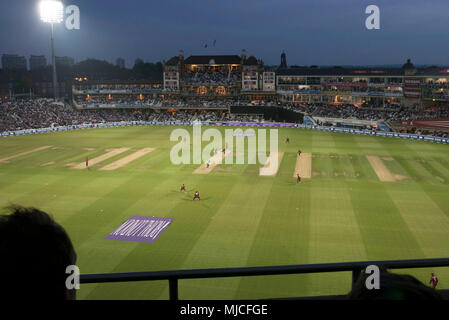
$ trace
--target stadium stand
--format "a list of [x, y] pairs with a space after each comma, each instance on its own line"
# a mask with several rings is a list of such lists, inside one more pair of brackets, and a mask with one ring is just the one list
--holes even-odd
[[[251, 107], [275, 106], [275, 101], [263, 101], [252, 103], [248, 100], [219, 100], [215, 101], [196, 99], [184, 99], [169, 101], [165, 101], [158, 99], [151, 100], [148, 107], [142, 107], [137, 104], [141, 101], [127, 97], [128, 106], [124, 108], [93, 108], [77, 109], [68, 104], [55, 103], [47, 99], [28, 99], [0, 102], [0, 132], [84, 124], [126, 121], [221, 121], [252, 122], [264, 122], [263, 111], [256, 114], [239, 112], [235, 114], [230, 112], [230, 106], [244, 106]], [[318, 119], [352, 119], [368, 121], [386, 121], [400, 123], [405, 120], [426, 119], [437, 119], [449, 117], [449, 109], [439, 108], [428, 110], [387, 105], [381, 108], [366, 104], [359, 107], [348, 105], [334, 106], [314, 103], [316, 104], [296, 105], [286, 104], [276, 105], [277, 108], [282, 108], [309, 116], [317, 120], [317, 124], [324, 124], [333, 125], [328, 121], [323, 121]], [[393, 127], [394, 131], [401, 132], [415, 133], [444, 138], [449, 137], [447, 130], [410, 127], [398, 125]], [[109, 100], [104, 97], [96, 99], [99, 103], [108, 105], [112, 101], [116, 101], [120, 99]], [[211, 110], [209, 105], [218, 110]], [[170, 109], [157, 108], [164, 106]], [[368, 129], [372, 125], [366, 125]]]
[[0, 103], [0, 132], [27, 129], [32, 129], [83, 124], [128, 121], [226, 121], [234, 121], [257, 122], [262, 120], [259, 115], [235, 115], [228, 112], [203, 110], [199, 109], [170, 111], [166, 110], [142, 109], [108, 109], [78, 110], [67, 104], [58, 104], [46, 99], [25, 99]]

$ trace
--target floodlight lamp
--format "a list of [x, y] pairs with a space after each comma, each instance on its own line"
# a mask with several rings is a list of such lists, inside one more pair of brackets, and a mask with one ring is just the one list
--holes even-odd
[[58, 1], [48, 0], [44, 0], [46, 1], [41, 1], [39, 7], [41, 20], [47, 23], [61, 23], [63, 20], [64, 11], [62, 2]]

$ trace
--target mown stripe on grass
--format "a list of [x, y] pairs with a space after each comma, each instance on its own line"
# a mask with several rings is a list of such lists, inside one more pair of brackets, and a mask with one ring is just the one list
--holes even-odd
[[353, 179], [357, 178], [356, 174], [356, 170], [353, 164], [352, 160], [353, 156], [351, 155], [346, 156], [348, 157], [341, 157], [338, 159], [340, 163], [339, 167], [342, 168], [342, 175], [347, 179]]
[[[165, 192], [168, 198], [162, 201], [160, 192], [149, 192], [147, 207], [158, 216], [165, 216], [174, 218], [173, 222], [157, 241], [151, 244], [141, 243], [132, 248], [125, 257], [115, 263], [112, 271], [116, 272], [146, 270], [158, 270], [191, 268], [185, 262], [190, 252], [196, 245], [212, 220], [214, 214], [227, 198], [235, 183], [236, 178], [230, 179], [217, 178], [211, 183], [209, 177], [188, 175], [191, 179], [186, 182], [187, 194], [179, 192], [179, 185], [173, 186], [174, 182], [173, 177], [168, 176], [156, 187], [161, 193]], [[120, 296], [124, 295], [131, 298], [160, 299], [168, 299], [167, 289], [168, 283], [164, 282], [149, 283], [137, 293], [134, 289], [134, 284], [124, 284], [118, 287], [106, 286], [100, 286], [89, 293], [89, 298], [102, 298], [107, 292]], [[201, 201], [192, 201], [193, 192], [200, 189]], [[137, 202], [126, 210], [132, 212], [142, 206], [143, 202]], [[214, 193], [215, 183], [220, 183], [220, 194]], [[180, 292], [184, 290], [180, 282]], [[154, 202], [156, 208], [151, 207]]]
[[334, 142], [341, 155], [338, 156], [339, 164], [338, 168], [343, 171], [336, 174], [343, 174], [343, 176], [350, 179], [355, 179], [366, 178], [370, 175], [365, 171], [371, 172], [368, 165], [363, 166], [360, 159], [361, 159], [359, 154], [354, 152], [355, 150], [360, 151], [357, 141], [354, 139], [354, 135], [349, 135], [346, 134], [342, 135], [334, 135]]
[[322, 154], [313, 154], [312, 157], [312, 179], [323, 179], [321, 178], [327, 176], [327, 171], [325, 171], [323, 161]]
[[313, 146], [311, 154], [322, 153], [326, 154], [331, 153], [338, 153], [338, 149], [336, 148], [335, 143], [333, 137], [332, 138], [333, 133], [325, 132], [314, 132], [312, 136], [312, 144]]
[[6, 157], [0, 158], [0, 163], [3, 163], [11, 161], [17, 158], [25, 157], [30, 157], [33, 153], [50, 149], [52, 147], [49, 145], [45, 145], [47, 146], [43, 146], [39, 147], [29, 150], [24, 151], [16, 154], [10, 155]]
[[[447, 185], [440, 182], [435, 182], [435, 178], [422, 166], [411, 165], [410, 162], [413, 162], [413, 160], [422, 162], [428, 159], [438, 159], [444, 163], [443, 156], [446, 153], [438, 153], [436, 149], [431, 152], [421, 144], [402, 143], [396, 146], [396, 150], [402, 154], [407, 155], [407, 158], [412, 159], [408, 161], [401, 161], [401, 163], [405, 169], [415, 176], [415, 187], [425, 192], [429, 198], [431, 198], [440, 209], [443, 212], [449, 217], [449, 197], [446, 195], [449, 194], [449, 189]], [[445, 147], [438, 145], [434, 145], [434, 147]], [[419, 182], [430, 182], [428, 183], [417, 183]], [[446, 150], [442, 149], [440, 150], [444, 151]], [[426, 175], [429, 178], [425, 178]]]
[[431, 167], [425, 164], [426, 160], [420, 159], [418, 155], [414, 155], [417, 157], [413, 159], [407, 159], [402, 161], [401, 164], [407, 163], [407, 165], [406, 166], [414, 171], [416, 176], [418, 176], [421, 181], [429, 184], [433, 184], [437, 183], [436, 177], [434, 173], [436, 171], [432, 171]]
[[428, 161], [424, 161], [418, 164], [423, 167], [428, 173], [428, 179], [429, 183], [434, 185], [436, 184], [440, 184], [444, 183], [443, 175], [444, 176], [445, 176], [440, 169], [437, 169], [435, 165]]
[[333, 177], [337, 179], [340, 177], [340, 178], [344, 178], [345, 173], [347, 174], [343, 165], [339, 158], [341, 156], [337, 154], [332, 154], [330, 159], [332, 164]]
[[356, 178], [359, 178], [365, 180], [377, 180], [377, 176], [365, 156], [355, 155], [354, 154], [350, 160], [350, 161], [355, 170], [355, 174]]
[[436, 181], [435, 177], [431, 175], [429, 171], [416, 160], [422, 161], [420, 162], [426, 161], [426, 158], [420, 158], [420, 155], [416, 152], [416, 148], [411, 149], [411, 145], [404, 143], [397, 146], [396, 149], [403, 154], [407, 155], [412, 160], [405, 160], [398, 158], [397, 160], [409, 174], [409, 176], [414, 178], [414, 181], [410, 181], [410, 185], [426, 193], [429, 198], [433, 200], [443, 213], [444, 212], [449, 218], [449, 197], [446, 195], [449, 194], [449, 189], [447, 185]]
[[[152, 195], [156, 189], [167, 190], [172, 182], [170, 179], [161, 179], [159, 184], [148, 185], [144, 179], [140, 179], [135, 176], [118, 185], [110, 192], [73, 216], [73, 219], [85, 221], [85, 225], [77, 225], [74, 231], [79, 231], [73, 235], [74, 242], [78, 244], [77, 249], [84, 258], [79, 267], [86, 273], [99, 272], [124, 272], [150, 270], [154, 270], [154, 257], [151, 250], [161, 245], [160, 241], [171, 231], [171, 224], [155, 243], [142, 243], [122, 241], [103, 240], [106, 236], [133, 215], [152, 216], [167, 216], [166, 213], [152, 211], [151, 203], [156, 200]], [[97, 299], [107, 296], [125, 297], [138, 299], [147, 298], [144, 293], [132, 291], [126, 284], [114, 285], [90, 285], [80, 292], [84, 298]], [[144, 199], [148, 199], [147, 205], [148, 211], [140, 211], [134, 207], [135, 203]], [[71, 226], [76, 225], [76, 220], [66, 222]], [[101, 261], [102, 270], [98, 269], [98, 261]], [[95, 220], [95, 224], [88, 223]], [[165, 242], [165, 248], [169, 247]], [[137, 250], [140, 246], [142, 250]]]
[[[247, 265], [249, 253], [254, 242], [260, 221], [264, 211], [271, 189], [273, 182], [268, 180], [254, 185], [254, 177], [249, 177], [231, 189], [227, 197], [222, 203], [201, 235], [186, 257], [182, 267], [195, 268], [239, 267]], [[233, 299], [236, 291], [239, 286], [240, 278], [230, 278], [228, 279], [214, 279], [186, 281], [182, 288], [182, 296], [186, 299], [192, 298], [197, 299], [208, 299], [212, 296], [219, 299]]]
[[446, 159], [439, 156], [436, 156], [432, 158], [434, 159], [444, 167], [447, 168], [449, 168], [449, 160]]
[[384, 146], [380, 142], [381, 137], [375, 137], [363, 135], [351, 135], [352, 139], [355, 143], [353, 148], [358, 151], [360, 155], [372, 155], [383, 156], [388, 152]]
[[449, 256], [449, 240], [447, 237], [447, 230], [449, 230], [449, 218], [444, 213], [426, 193], [419, 190], [398, 190], [389, 192], [395, 204], [412, 233], [418, 242], [426, 258], [436, 258]]
[[[311, 192], [311, 206], [309, 246], [309, 263], [325, 263], [347, 261], [365, 260], [367, 257], [365, 246], [354, 211], [353, 204], [350, 197], [351, 190], [343, 181], [333, 180], [332, 183], [317, 186], [315, 185]], [[350, 286], [350, 274], [346, 273], [340, 274], [331, 274], [315, 275], [310, 285], [308, 294], [314, 295], [327, 294], [343, 294], [347, 292], [341, 290], [342, 286], [349, 290]]]
[[[415, 253], [413, 258], [423, 258], [435, 254], [441, 253], [447, 256], [447, 251], [445, 251], [447, 241], [441, 238], [446, 238], [441, 233], [447, 230], [447, 212], [449, 208], [447, 197], [442, 196], [441, 188], [431, 184], [415, 182], [413, 181], [422, 181], [422, 177], [429, 176], [429, 171], [425, 172], [426, 168], [418, 164], [426, 160], [415, 152], [416, 148], [411, 150], [406, 143], [395, 145], [395, 150], [391, 154], [399, 153], [406, 159], [396, 156], [395, 158], [398, 164], [407, 172], [410, 177], [416, 179], [405, 182], [408, 186], [405, 190], [403, 186], [389, 185], [385, 187], [399, 212], [407, 226], [407, 228], [418, 245], [409, 247], [415, 247]], [[402, 273], [410, 273], [416, 276], [421, 280], [425, 279], [428, 275], [429, 270], [402, 270]], [[440, 224], [444, 227], [436, 231], [435, 235], [429, 235], [429, 227], [434, 223], [429, 221], [423, 222], [427, 219], [434, 219], [436, 224]], [[385, 146], [385, 150], [390, 150], [389, 146]], [[442, 240], [444, 244], [437, 244]], [[400, 257], [399, 252], [396, 258]], [[387, 145], [387, 141], [382, 142]], [[414, 196], [409, 196], [411, 192]], [[442, 199], [447, 199], [442, 203]]]
[[[254, 241], [248, 256], [247, 266], [308, 264], [308, 254], [310, 206], [310, 194], [311, 180], [304, 181], [298, 184], [291, 177], [291, 166], [285, 178], [276, 179], [268, 197]], [[308, 276], [287, 275], [285, 276], [253, 277], [246, 277], [242, 278], [234, 299], [252, 299], [296, 296], [307, 292]], [[290, 162], [294, 165], [295, 157]]]
[[413, 234], [404, 220], [390, 195], [381, 182], [367, 182], [363, 184], [347, 182], [351, 187], [350, 197], [366, 250], [368, 260], [409, 259], [423, 257], [423, 252]]
[[37, 170], [29, 170], [30, 174], [21, 176], [17, 180], [17, 175], [13, 175], [14, 179], [10, 180], [14, 183], [7, 183], [0, 188], [0, 198], [2, 202], [9, 204], [15, 204], [27, 206], [34, 206], [38, 207], [41, 202], [40, 197], [44, 197], [49, 196], [42, 191], [42, 190], [54, 184], [58, 185], [64, 182], [64, 177]]
[[[21, 185], [33, 187], [36, 183], [33, 183], [33, 176], [43, 174], [42, 172], [33, 168], [12, 168], [6, 171], [0, 171], [1, 176], [0, 181], [0, 195], [7, 193], [22, 193]], [[51, 174], [45, 173], [45, 175], [53, 175]]]
[[[158, 173], [165, 174], [172, 174], [180, 171], [185, 168], [186, 165], [175, 165], [170, 161], [169, 152], [166, 150], [162, 150], [158, 148], [151, 153], [151, 157], [147, 157], [136, 161], [136, 165], [131, 166], [126, 169], [131, 170], [139, 170], [143, 171], [148, 170], [157, 170]], [[140, 163], [139, 162], [140, 160], [144, 160]]]
[[[416, 258], [437, 258], [449, 256], [449, 242], [447, 232], [449, 229], [449, 200], [447, 196], [449, 189], [427, 184], [412, 183], [416, 186], [389, 191], [396, 205], [399, 209], [411, 231], [422, 249], [424, 255]], [[435, 272], [441, 280], [439, 284], [440, 288], [447, 288], [448, 284], [447, 279], [449, 275], [447, 268], [427, 268], [425, 269], [408, 269], [397, 271], [406, 274], [411, 274], [424, 283], [428, 283], [431, 272]]]
[[434, 167], [435, 170], [440, 173], [442, 178], [446, 178], [444, 179], [447, 180], [449, 179], [449, 165], [446, 166], [441, 163], [437, 158], [433, 158], [433, 159], [429, 161], [429, 164]]
[[[0, 158], [4, 158], [18, 154], [34, 148], [38, 147], [38, 145], [28, 142], [30, 141], [24, 142], [22, 138], [20, 142], [17, 138], [20, 138], [20, 136], [16, 136], [14, 137], [2, 137], [1, 143], [0, 154]], [[40, 146], [42, 145], [42, 141], [40, 141]]]

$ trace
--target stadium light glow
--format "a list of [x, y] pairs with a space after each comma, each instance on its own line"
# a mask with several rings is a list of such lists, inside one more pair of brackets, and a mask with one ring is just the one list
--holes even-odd
[[39, 8], [41, 20], [47, 23], [61, 23], [63, 20], [64, 15], [64, 11], [62, 2], [58, 1], [57, 1], [48, 0], [40, 2]]
[[52, 58], [53, 80], [53, 94], [55, 101], [57, 98], [57, 85], [56, 62], [54, 48], [54, 24], [58, 24], [62, 22], [64, 17], [64, 8], [62, 2], [54, 0], [44, 0], [39, 3], [40, 18], [43, 22], [51, 24], [51, 42]]

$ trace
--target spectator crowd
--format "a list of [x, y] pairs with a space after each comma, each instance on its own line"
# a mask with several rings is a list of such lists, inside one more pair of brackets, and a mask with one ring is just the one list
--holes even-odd
[[0, 103], [0, 132], [63, 126], [97, 123], [128, 121], [181, 121], [185, 122], [196, 121], [239, 121], [254, 122], [264, 120], [257, 116], [241, 115], [231, 114], [228, 112], [199, 109], [172, 111], [145, 108], [135, 109], [131, 108], [123, 109], [114, 108], [108, 109], [87, 109], [78, 110], [69, 105], [61, 103], [56, 103], [46, 99], [26, 99], [24, 100], [10, 101]]
[[190, 71], [189, 71], [184, 74], [183, 79], [187, 84], [191, 84], [214, 85], [229, 85], [235, 83], [240, 80], [241, 77], [239, 71], [230, 71], [223, 69], [219, 69], [217, 70]]
[[149, 96], [144, 96], [140, 97], [135, 95], [115, 95], [111, 96], [105, 95], [100, 95], [90, 96], [88, 100], [86, 100], [86, 96], [78, 96], [80, 95], [74, 97], [74, 104], [79, 105], [84, 107], [89, 106], [99, 107], [99, 105], [116, 105], [126, 107], [173, 107], [182, 108], [186, 107], [191, 108], [206, 108], [211, 109], [224, 108], [228, 108], [232, 106], [275, 106], [275, 100], [267, 100], [253, 101], [245, 99], [203, 99], [195, 97], [177, 97], [176, 99], [168, 97], [165, 98]]
[[[221, 121], [260, 122], [264, 120], [262, 115], [238, 115], [222, 110], [210, 110], [219, 108], [224, 109], [233, 105], [249, 106], [254, 105], [276, 105], [275, 101], [226, 100], [211, 100], [191, 99], [167, 100], [155, 99], [147, 100], [148, 105], [156, 108], [143, 108], [137, 105], [134, 109], [132, 104], [127, 108], [108, 108], [76, 109], [69, 105], [44, 99], [27, 99], [23, 100], [0, 102], [0, 132], [51, 127], [77, 125], [83, 124], [128, 121], [180, 121], [184, 122], [199, 121]], [[417, 107], [411, 108], [406, 108], [395, 105], [382, 105], [364, 104], [358, 107], [351, 105], [329, 105], [318, 103], [312, 103], [298, 106], [289, 104], [281, 104], [277, 106], [317, 118], [337, 118], [367, 120], [373, 121], [388, 120], [399, 122], [409, 120], [426, 119], [449, 118], [449, 108], [435, 108], [428, 110], [424, 110]], [[449, 137], [447, 132], [425, 130], [420, 134], [429, 134], [439, 137]], [[116, 101], [125, 101], [129, 96], [124, 95], [123, 97], [115, 97]], [[179, 110], [157, 109], [162, 106], [170, 106]], [[95, 98], [99, 101], [107, 103], [109, 99]]]
[[383, 105], [375, 104], [363, 104], [357, 107], [357, 106], [350, 104], [332, 105], [321, 103], [312, 103], [310, 104], [301, 105], [283, 104], [281, 107], [294, 111], [300, 112], [312, 117], [351, 119], [374, 121], [385, 120], [399, 121], [416, 120], [425, 120], [443, 118], [449, 118], [449, 108], [422, 109], [417, 107], [409, 108], [402, 107], [398, 105], [393, 105], [387, 104]]

